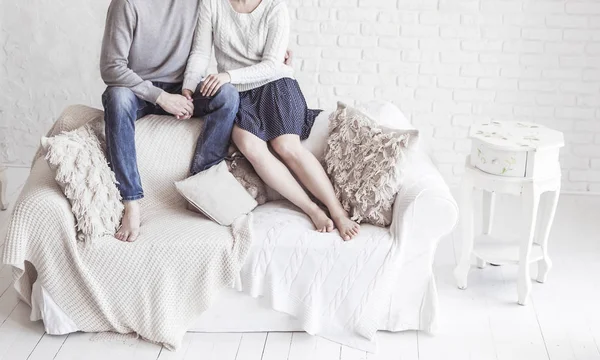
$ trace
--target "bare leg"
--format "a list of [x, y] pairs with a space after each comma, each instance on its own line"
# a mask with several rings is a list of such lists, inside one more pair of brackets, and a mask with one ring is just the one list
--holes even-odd
[[312, 201], [295, 179], [284, 164], [280, 161], [270, 152], [266, 143], [254, 135], [236, 126], [235, 125], [232, 135], [233, 141], [239, 149], [250, 162], [258, 174], [268, 185], [301, 209], [309, 216], [315, 225], [317, 231], [323, 232], [333, 227], [332, 221], [319, 206]]
[[270, 142], [275, 151], [292, 170], [313, 195], [326, 205], [340, 233], [341, 237], [345, 240], [349, 240], [357, 235], [360, 230], [360, 226], [349, 218], [348, 214], [343, 208], [336, 196], [333, 187], [322, 166], [312, 153], [305, 148], [301, 143], [298, 135], [283, 135]]
[[139, 201], [125, 201], [124, 204], [125, 208], [121, 226], [118, 231], [115, 235], [115, 238], [125, 242], [132, 242], [136, 241], [139, 235], [140, 223], [140, 208]]

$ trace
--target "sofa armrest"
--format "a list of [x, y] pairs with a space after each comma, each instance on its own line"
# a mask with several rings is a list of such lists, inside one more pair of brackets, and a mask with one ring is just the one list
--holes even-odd
[[[404, 170], [404, 176], [403, 187], [397, 195], [393, 209], [393, 219], [390, 229], [396, 240], [401, 242], [401, 246], [405, 248], [405, 253], [409, 258], [435, 249], [440, 238], [450, 233], [456, 225], [458, 220], [458, 206], [442, 176], [425, 152], [421, 150], [416, 150], [408, 154]], [[407, 241], [413, 245], [407, 247]], [[418, 254], [407, 254], [414, 251]]]

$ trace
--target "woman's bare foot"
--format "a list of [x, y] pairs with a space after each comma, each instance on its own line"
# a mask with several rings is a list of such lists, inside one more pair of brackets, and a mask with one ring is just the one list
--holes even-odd
[[135, 242], [139, 234], [140, 222], [140, 210], [139, 201], [128, 201], [124, 203], [125, 211], [122, 220], [121, 226], [118, 231], [115, 235], [115, 238], [125, 242]]
[[325, 212], [315, 204], [313, 209], [307, 213], [313, 222], [316, 228], [316, 231], [321, 232], [330, 232], [334, 230], [334, 225], [333, 221], [329, 218]]
[[332, 217], [335, 224], [343, 240], [346, 241], [350, 240], [359, 234], [360, 229], [360, 225], [350, 219], [347, 213], [344, 212]]

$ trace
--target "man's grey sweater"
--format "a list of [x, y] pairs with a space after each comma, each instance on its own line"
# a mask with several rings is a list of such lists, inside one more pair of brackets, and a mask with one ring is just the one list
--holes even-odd
[[182, 82], [187, 61], [191, 48], [198, 15], [199, 0], [112, 0], [108, 12], [104, 36], [100, 63], [101, 75], [107, 86], [124, 87], [130, 88], [140, 99], [155, 103], [163, 91], [153, 85], [151, 81], [174, 83]]

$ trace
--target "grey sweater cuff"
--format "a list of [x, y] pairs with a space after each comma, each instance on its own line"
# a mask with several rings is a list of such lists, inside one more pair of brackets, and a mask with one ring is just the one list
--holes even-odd
[[146, 101], [153, 103], [151, 104], [156, 104], [158, 99], [163, 92], [163, 90], [153, 85], [150, 85], [145, 93], [146, 94], [141, 94], [140, 97], [141, 98]]

